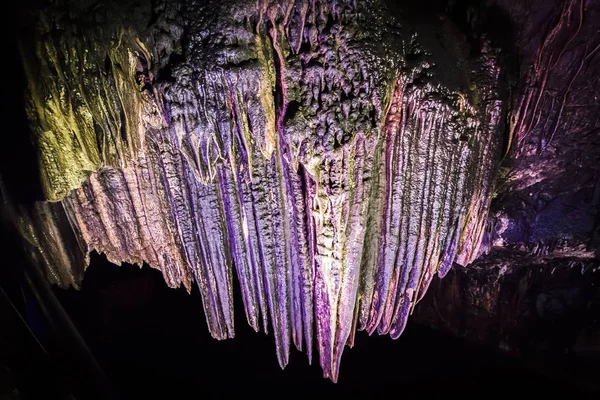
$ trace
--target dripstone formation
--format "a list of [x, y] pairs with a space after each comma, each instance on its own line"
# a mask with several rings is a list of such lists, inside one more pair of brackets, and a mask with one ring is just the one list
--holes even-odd
[[14, 206], [21, 232], [32, 246], [32, 257], [44, 267], [49, 281], [61, 286], [79, 286], [91, 252], [104, 253], [110, 261], [149, 265], [161, 270], [169, 287], [199, 287], [211, 336], [222, 339], [234, 337], [232, 286], [234, 273], [240, 285], [247, 322], [256, 330], [273, 332], [280, 366], [285, 367], [292, 344], [312, 357], [316, 347], [325, 377], [337, 380], [343, 347], [352, 346], [356, 329], [399, 337], [417, 301], [423, 297], [434, 275], [444, 276], [455, 262], [464, 266], [478, 256], [492, 194], [492, 183], [500, 156], [505, 112], [497, 50], [484, 38], [470, 44], [450, 20], [433, 17], [417, 24], [409, 11], [392, 13], [382, 1], [304, 0], [256, 1], [102, 2], [50, 1], [30, 13], [32, 33], [20, 44], [27, 77], [27, 108], [38, 156], [45, 200], [30, 208]]

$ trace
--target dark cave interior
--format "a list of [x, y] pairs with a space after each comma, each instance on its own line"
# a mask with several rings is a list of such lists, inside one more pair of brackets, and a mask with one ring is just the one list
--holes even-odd
[[[48, 285], [36, 264], [32, 263], [8, 212], [2, 209], [0, 289], [0, 398], [15, 399], [160, 398], [266, 396], [304, 397], [311, 395], [381, 398], [396, 394], [432, 398], [451, 396], [566, 396], [595, 398], [600, 390], [600, 278], [597, 247], [600, 240], [600, 131], [598, 99], [600, 56], [590, 52], [599, 41], [587, 18], [581, 29], [590, 39], [566, 39], [563, 54], [573, 60], [563, 65], [549, 57], [559, 72], [547, 78], [549, 89], [538, 99], [548, 125], [525, 130], [522, 139], [506, 125], [502, 126], [503, 156], [490, 209], [489, 253], [466, 268], [456, 265], [443, 280], [435, 277], [399, 340], [358, 331], [353, 348], [345, 350], [338, 383], [323, 379], [317, 350], [310, 366], [304, 353], [292, 349], [287, 367], [282, 370], [275, 357], [273, 331], [257, 333], [246, 323], [238, 276], [233, 273], [234, 340], [213, 340], [202, 310], [202, 296], [195, 281], [190, 292], [167, 287], [160, 270], [123, 263], [119, 268], [94, 251], [79, 290]], [[512, 102], [528, 76], [527, 65], [544, 57], [538, 51], [541, 36], [522, 27], [529, 18], [533, 27], [570, 0], [558, 0], [532, 15], [507, 1], [443, 0], [400, 5], [388, 1], [391, 10], [396, 6], [423, 22], [442, 14], [452, 20], [471, 57], [477, 55], [482, 34], [502, 50], [504, 94]], [[5, 108], [10, 127], [0, 148], [0, 182], [13, 203], [28, 206], [45, 198], [23, 94], [26, 82], [17, 43], [32, 31], [27, 18], [14, 18], [6, 63], [10, 79]], [[591, 104], [584, 109], [574, 104], [571, 115], [555, 106], [555, 99], [565, 97]], [[591, 17], [600, 16], [598, 0], [582, 1]], [[424, 32], [421, 37], [443, 47], [449, 41]], [[578, 51], [586, 47], [586, 69], [579, 67]], [[23, 3], [16, 15], [45, 1]], [[536, 171], [545, 178], [531, 183]], [[549, 140], [554, 147], [545, 152]], [[568, 94], [578, 89], [579, 97]], [[540, 83], [527, 81], [533, 88]]]
[[[457, 338], [422, 324], [411, 324], [399, 340], [359, 332], [354, 348], [345, 353], [341, 377], [337, 384], [322, 379], [320, 371], [307, 363], [302, 353], [293, 351], [289, 366], [282, 371], [274, 357], [265, 357], [272, 349], [273, 337], [256, 333], [239, 318], [235, 340], [216, 341], [207, 333], [205, 319], [189, 317], [197, 312], [201, 300], [196, 287], [190, 295], [183, 289], [169, 289], [163, 283], [159, 272], [150, 268], [125, 265], [114, 267], [102, 256], [94, 254], [81, 290], [53, 290], [56, 296], [74, 322], [110, 383], [109, 389], [95, 379], [92, 370], [75, 361], [71, 346], [55, 337], [36, 306], [26, 308], [28, 321], [43, 346], [54, 353], [52, 359], [43, 353], [5, 299], [0, 303], [9, 329], [3, 331], [3, 343], [11, 343], [6, 360], [18, 366], [10, 376], [13, 384], [21, 388], [24, 398], [65, 398], [72, 393], [77, 398], [107, 398], [111, 396], [122, 398], [175, 398], [191, 396], [230, 397], [261, 395], [274, 398], [286, 390], [286, 396], [299, 399], [310, 395], [384, 397], [400, 389], [405, 395], [432, 398], [451, 396], [477, 397], [491, 390], [493, 395], [570, 396], [581, 398], [593, 396], [598, 369], [597, 360], [574, 355], [562, 349], [518, 357], [510, 356], [498, 349]], [[237, 316], [243, 316], [242, 304], [236, 301]], [[562, 341], [560, 331], [551, 340]]]

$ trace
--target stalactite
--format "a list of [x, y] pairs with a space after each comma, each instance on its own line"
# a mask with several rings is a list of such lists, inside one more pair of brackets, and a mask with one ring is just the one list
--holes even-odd
[[[236, 273], [248, 322], [255, 330], [272, 328], [280, 366], [287, 365], [291, 344], [307, 352], [310, 361], [315, 341], [324, 375], [336, 381], [344, 347], [352, 344], [356, 329], [399, 337], [411, 312], [436, 273], [443, 276], [455, 261], [464, 265], [475, 259], [485, 227], [504, 107], [498, 93], [499, 70], [493, 49], [484, 43], [478, 58], [460, 58], [456, 64], [435, 67], [405, 22], [397, 22], [379, 1], [265, 2], [212, 2], [204, 7], [185, 1], [175, 7], [152, 10], [152, 25], [122, 19], [107, 28], [88, 27], [39, 13], [34, 47], [24, 47], [25, 62], [29, 64], [29, 109], [40, 156], [45, 193], [50, 203], [38, 203], [21, 225], [27, 239], [37, 247], [53, 283], [78, 286], [90, 251], [98, 251], [115, 263], [147, 264], [161, 270], [169, 287], [198, 285], [210, 333], [217, 339], [234, 337], [232, 283]], [[81, 254], [67, 245], [66, 237], [78, 244]], [[469, 89], [451, 82], [469, 81]], [[447, 73], [459, 78], [444, 82]]]

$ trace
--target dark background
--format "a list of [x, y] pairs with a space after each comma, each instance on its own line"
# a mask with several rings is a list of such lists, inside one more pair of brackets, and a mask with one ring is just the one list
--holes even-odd
[[377, 398], [408, 395], [425, 397], [511, 395], [555, 396], [559, 394], [582, 398], [593, 395], [592, 389], [576, 378], [584, 366], [572, 363], [566, 358], [551, 360], [559, 369], [554, 371], [541, 368], [537, 361], [509, 357], [492, 348], [478, 346], [409, 322], [406, 332], [397, 340], [358, 332], [354, 349], [347, 349], [342, 360], [339, 382], [335, 384], [322, 378], [317, 358], [310, 367], [304, 354], [292, 349], [289, 366], [282, 372], [277, 363], [272, 336], [254, 332], [245, 322], [239, 293], [235, 293], [236, 338], [228, 341], [215, 341], [208, 333], [197, 286], [189, 296], [184, 289], [174, 290], [166, 286], [159, 271], [130, 265], [116, 267], [95, 253], [80, 291], [54, 288], [54, 292], [82, 335], [106, 377], [110, 389], [81, 358], [74, 344], [64, 340], [64, 334], [55, 336], [28, 294], [13, 302], [23, 305], [23, 297], [29, 305], [22, 313], [49, 354], [44, 353], [4, 298], [0, 297], [1, 322], [0, 367], [11, 371], [12, 381], [25, 398], [108, 398], [107, 390], [124, 399], [147, 398], [182, 398], [188, 395], [213, 397], [251, 395], [303, 397], [307, 395], [338, 395]]

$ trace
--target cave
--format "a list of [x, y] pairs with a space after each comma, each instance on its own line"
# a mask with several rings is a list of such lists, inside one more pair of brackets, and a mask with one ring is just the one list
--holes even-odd
[[11, 5], [7, 57], [6, 128], [0, 156], [0, 205], [4, 266], [0, 272], [1, 295], [0, 394], [4, 398], [147, 398], [269, 396], [346, 395], [373, 398], [401, 395], [434, 397], [508, 394], [591, 396], [600, 392], [600, 93], [600, 0], [426, 0], [417, 2], [384, 0], [26, 0]]

